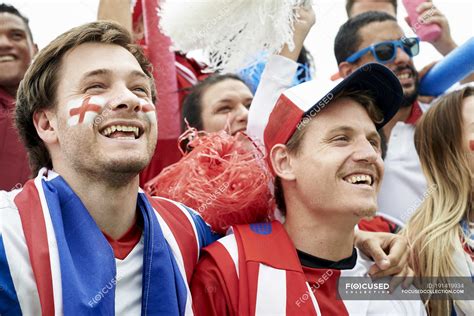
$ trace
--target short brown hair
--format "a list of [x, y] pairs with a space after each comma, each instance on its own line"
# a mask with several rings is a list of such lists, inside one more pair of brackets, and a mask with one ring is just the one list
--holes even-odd
[[[350, 17], [350, 13], [354, 4], [354, 3], [359, 2], [356, 0], [347, 0], [346, 3], [346, 7], [345, 5], [347, 16]], [[388, 0], [386, 1], [379, 1], [382, 2], [388, 2], [392, 4], [394, 8], [395, 14], [397, 13], [397, 0]]]
[[[384, 117], [380, 109], [376, 106], [375, 99], [370, 91], [360, 90], [345, 90], [335, 96], [333, 102], [338, 99], [343, 98], [349, 98], [357, 102], [363, 106], [374, 123], [379, 123], [383, 121]], [[289, 152], [294, 154], [298, 154], [309, 124], [304, 124], [301, 128], [297, 128], [286, 144], [286, 146]], [[284, 197], [283, 189], [280, 176], [275, 176], [274, 189], [275, 200], [278, 208], [282, 213], [284, 215], [286, 215], [286, 207]]]
[[56, 92], [58, 84], [58, 75], [61, 69], [62, 57], [70, 50], [82, 44], [92, 42], [118, 45], [128, 50], [137, 60], [145, 74], [150, 78], [152, 89], [152, 98], [154, 103], [156, 98], [156, 92], [153, 80], [151, 65], [144, 55], [140, 47], [133, 43], [130, 33], [118, 23], [107, 21], [99, 21], [85, 24], [67, 31], [58, 37], [38, 53], [34, 61], [27, 71], [19, 86], [17, 97], [15, 119], [20, 136], [27, 150], [32, 171], [34, 175], [43, 167], [53, 168], [50, 155], [45, 145], [39, 136], [33, 122], [33, 116], [36, 111], [55, 108], [56, 104]]

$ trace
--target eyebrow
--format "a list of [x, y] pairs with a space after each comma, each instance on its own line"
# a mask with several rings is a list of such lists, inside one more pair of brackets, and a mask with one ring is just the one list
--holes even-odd
[[9, 29], [9, 32], [19, 32], [27, 34], [27, 31], [23, 29], [19, 28], [13, 28]]
[[[81, 81], [83, 81], [90, 77], [96, 76], [107, 75], [111, 75], [112, 73], [112, 71], [108, 69], [97, 69], [85, 73], [81, 78]], [[135, 77], [143, 78], [144, 79], [149, 80], [149, 77], [144, 74], [144, 73], [137, 70], [135, 70], [130, 73], [130, 76]]]
[[329, 131], [328, 130], [328, 134], [331, 134], [337, 132], [352, 132], [355, 130], [352, 127], [348, 126], [339, 126], [335, 128], [334, 128]]
[[[339, 126], [329, 131], [328, 134], [330, 134], [338, 132], [353, 132], [355, 131], [354, 128], [353, 128], [349, 126]], [[381, 138], [378, 132], [374, 131], [371, 131], [367, 136], [367, 138], [372, 138], [374, 137], [381, 141]]]

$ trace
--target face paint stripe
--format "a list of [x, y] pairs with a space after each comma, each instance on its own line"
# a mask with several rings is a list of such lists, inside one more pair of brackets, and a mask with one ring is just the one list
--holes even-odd
[[469, 144], [471, 152], [472, 151], [474, 151], [474, 140], [470, 140]]
[[145, 113], [151, 122], [156, 122], [157, 120], [155, 110], [155, 106], [151, 103], [143, 99], [140, 99], [141, 110]]
[[[86, 97], [83, 101], [80, 107], [72, 108], [69, 110], [69, 114], [71, 118], [77, 115], [78, 116], [78, 120], [76, 124], [80, 124], [83, 123], [87, 112], [95, 112], [94, 117], [100, 112], [103, 107], [103, 99], [99, 98], [94, 98], [95, 101], [99, 101], [98, 104], [91, 102], [91, 97]], [[92, 118], [92, 122], [93, 120], [95, 118]]]
[[149, 111], [154, 111], [155, 109], [155, 108], [154, 104], [150, 103], [146, 100], [142, 99], [139, 100], [141, 101], [139, 101], [142, 108], [142, 109], [145, 113]]

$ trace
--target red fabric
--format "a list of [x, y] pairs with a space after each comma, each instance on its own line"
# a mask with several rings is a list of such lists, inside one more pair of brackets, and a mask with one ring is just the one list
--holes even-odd
[[158, 17], [156, 13], [156, 7], [160, 0], [137, 0], [132, 15], [133, 24], [139, 23], [142, 15], [145, 26], [145, 38], [138, 42], [144, 49], [147, 56], [154, 66], [154, 72], [155, 84], [157, 88], [158, 100], [156, 105], [159, 130], [159, 137], [156, 151], [149, 165], [140, 175], [140, 185], [142, 186], [160, 173], [162, 169], [178, 161], [182, 157], [177, 147], [177, 140], [180, 134], [181, 128], [181, 104], [188, 93], [187, 89], [193, 86], [196, 82], [190, 81], [188, 76], [184, 76], [182, 72], [176, 66], [176, 62], [187, 68], [199, 81], [208, 76], [202, 72], [204, 66], [192, 59], [188, 59], [183, 55], [179, 53], [174, 54], [169, 51], [170, 43], [170, 39], [159, 32], [158, 26]]
[[166, 167], [180, 160], [182, 155], [178, 147], [178, 139], [158, 139], [156, 147], [155, 152], [149, 164], [140, 174], [140, 187], [144, 187], [146, 183], [152, 179], [156, 176]]
[[1, 174], [0, 179], [0, 190], [11, 190], [15, 188], [18, 188], [26, 182], [31, 174], [26, 151], [14, 126], [14, 98], [0, 88], [0, 170]]
[[194, 272], [191, 284], [191, 288], [193, 303], [193, 310], [196, 316], [223, 315], [227, 315], [238, 316], [237, 300], [239, 288], [238, 287], [239, 280], [235, 270], [233, 261], [224, 247], [219, 242], [215, 242], [206, 248], [212, 247], [217, 257], [225, 259], [220, 261], [220, 266], [231, 275], [231, 282], [227, 282], [222, 275], [215, 259], [206, 252], [201, 256], [200, 261]]
[[[268, 119], [268, 123], [264, 131], [264, 140], [267, 153], [269, 153], [275, 144], [285, 144], [297, 128], [297, 126], [301, 119], [304, 112], [283, 94], [278, 100]], [[269, 166], [271, 167], [271, 163], [269, 161]], [[281, 125], [283, 121], [285, 125]], [[273, 171], [273, 168], [270, 168]]]
[[[198, 242], [196, 238], [195, 231], [187, 217], [173, 202], [163, 199], [153, 198], [147, 194], [147, 198], [150, 202], [155, 210], [159, 213], [170, 229], [177, 242], [182, 254], [188, 284], [190, 282], [195, 265], [196, 266], [198, 258]], [[188, 232], [188, 239], [184, 236], [183, 232]]]
[[380, 216], [375, 216], [375, 217], [369, 220], [363, 219], [358, 223], [358, 227], [362, 230], [372, 232], [380, 232], [397, 233], [400, 228], [398, 225]]
[[18, 208], [22, 224], [31, 264], [38, 290], [42, 314], [48, 316], [55, 315], [51, 269], [50, 263], [49, 248], [46, 231], [46, 226], [41, 205], [40, 199], [33, 180], [29, 180], [25, 185], [22, 191], [15, 197], [14, 201]]
[[[320, 310], [324, 311], [323, 315], [348, 315], [348, 312], [342, 300], [338, 299], [337, 292], [338, 294], [338, 283], [341, 272], [340, 270], [330, 269], [316, 269], [307, 267], [303, 267], [303, 270], [313, 293], [314, 294], [319, 305]], [[322, 278], [330, 272], [331, 276], [325, 280]]]
[[130, 252], [131, 252], [141, 239], [142, 231], [141, 227], [135, 222], [129, 229], [126, 233], [125, 233], [118, 239], [114, 239], [108, 235], [104, 231], [103, 233], [113, 250], [115, 258], [122, 260], [126, 258]]
[[417, 122], [421, 117], [423, 113], [423, 111], [422, 111], [418, 101], [415, 101], [412, 106], [410, 114], [405, 123], [415, 125]]
[[[277, 269], [286, 270], [287, 275], [286, 279], [288, 287], [286, 310], [287, 315], [316, 315], [313, 304], [302, 304], [296, 308], [294, 306], [297, 299], [307, 292], [306, 282], [307, 278], [303, 271], [295, 249], [289, 237], [281, 224], [276, 222], [261, 224], [237, 225], [234, 230], [239, 256], [239, 276], [237, 277], [234, 263], [222, 245], [217, 242], [203, 249], [203, 258], [199, 263], [195, 271], [191, 285], [194, 309], [197, 315], [241, 315], [246, 316], [255, 315], [259, 263], [263, 263]], [[333, 314], [323, 311], [323, 315], [347, 315], [347, 312]], [[334, 302], [328, 302], [329, 305]]]
[[180, 67], [176, 68], [177, 75], [178, 93], [180, 109], [181, 110], [183, 102], [185, 98], [189, 93], [189, 89], [193, 86], [198, 82], [203, 80], [211, 74], [203, 72], [205, 65], [199, 63], [195, 60], [191, 58], [187, 58], [184, 54], [177, 52], [175, 54], [176, 63], [180, 63], [181, 67], [185, 67], [188, 71], [182, 71]]
[[[265, 223], [245, 225], [238, 225], [233, 228], [238, 247], [239, 257], [239, 313], [242, 315], [255, 315], [255, 310], [257, 302], [258, 270], [261, 263], [270, 267], [282, 270], [286, 270], [287, 288], [287, 298], [286, 311], [286, 315], [317, 315], [312, 304], [301, 304], [296, 310], [294, 307], [296, 301], [302, 294], [307, 292], [306, 281], [306, 277], [303, 272], [297, 253], [292, 241], [279, 221], [274, 221], [271, 223]], [[292, 314], [291, 311], [297, 312]]]
[[158, 27], [159, 23], [159, 17], [156, 12], [157, 6], [161, 2], [158, 0], [142, 0], [143, 17], [145, 34], [145, 41], [148, 48], [148, 57], [153, 65], [153, 74], [157, 89], [157, 102], [156, 106], [157, 110], [158, 126], [159, 132], [158, 137], [161, 139], [177, 139], [180, 134], [180, 123], [178, 95], [175, 93], [178, 89], [176, 79], [175, 56], [170, 50], [171, 42], [170, 38], [161, 33]]

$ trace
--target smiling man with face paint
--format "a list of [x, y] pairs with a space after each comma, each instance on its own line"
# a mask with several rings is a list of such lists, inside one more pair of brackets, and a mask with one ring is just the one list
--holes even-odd
[[129, 33], [116, 23], [96, 22], [77, 27], [61, 35], [40, 52], [19, 87], [16, 112], [16, 124], [28, 151], [36, 178], [27, 182], [22, 189], [9, 192], [0, 191], [0, 315], [115, 315], [182, 315], [192, 313], [190, 293], [187, 285], [199, 254], [199, 249], [215, 239], [208, 226], [193, 211], [174, 201], [147, 197], [138, 186], [138, 175], [150, 161], [155, 149], [157, 138], [157, 124], [154, 103], [156, 93], [149, 64], [139, 48], [132, 44]]

